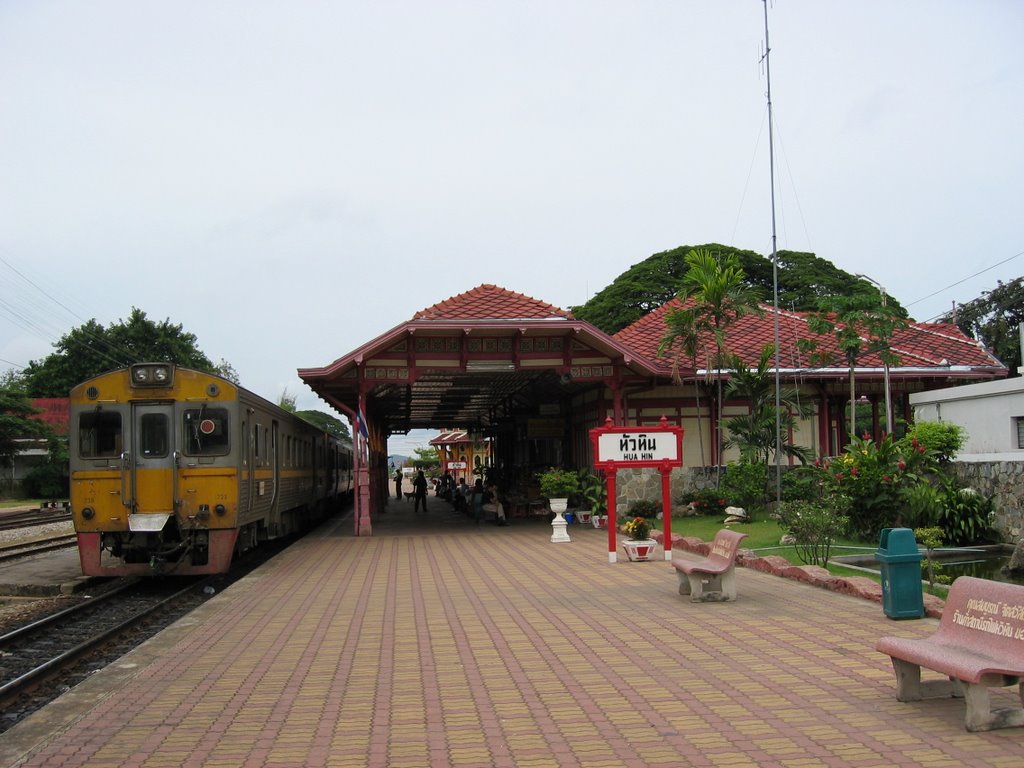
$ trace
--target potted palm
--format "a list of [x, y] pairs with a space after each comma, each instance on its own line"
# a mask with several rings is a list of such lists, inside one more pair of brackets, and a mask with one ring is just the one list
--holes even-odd
[[607, 506], [607, 488], [603, 478], [588, 471], [582, 471], [580, 475], [580, 493], [583, 505], [588, 512], [581, 512], [581, 517], [584, 513], [589, 515], [589, 520], [581, 518], [581, 522], [591, 522], [596, 529], [606, 525], [607, 518], [606, 514]]

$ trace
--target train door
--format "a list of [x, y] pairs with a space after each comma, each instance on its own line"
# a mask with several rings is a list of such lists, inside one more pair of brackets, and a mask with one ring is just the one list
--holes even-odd
[[169, 518], [174, 515], [177, 467], [174, 434], [174, 416], [173, 403], [133, 404], [131, 420], [130, 450], [122, 460], [124, 465], [122, 497], [129, 510], [129, 528], [134, 531], [160, 531]]

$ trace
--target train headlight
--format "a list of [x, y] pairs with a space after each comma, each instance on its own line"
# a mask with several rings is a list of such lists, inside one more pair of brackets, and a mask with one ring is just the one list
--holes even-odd
[[227, 512], [225, 505], [221, 504], [217, 504], [215, 507], [215, 511], [218, 516], [224, 516]]
[[166, 364], [143, 363], [131, 366], [131, 379], [134, 386], [143, 387], [162, 387], [171, 385], [173, 377], [173, 366]]
[[95, 515], [95, 511], [90, 507], [85, 507], [81, 510], [81, 514], [84, 519], [88, 520], [92, 519]]

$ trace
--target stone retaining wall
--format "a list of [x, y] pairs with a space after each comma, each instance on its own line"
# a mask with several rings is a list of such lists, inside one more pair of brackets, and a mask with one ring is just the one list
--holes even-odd
[[1024, 462], [999, 461], [997, 462], [954, 462], [952, 466], [957, 478], [964, 484], [987, 496], [993, 496], [994, 512], [993, 526], [1005, 542], [1017, 542], [1024, 534]]
[[[630, 469], [618, 471], [616, 479], [616, 512], [620, 517], [626, 513], [633, 502], [639, 500], [651, 500], [660, 503], [662, 496], [661, 474], [655, 469]], [[677, 505], [679, 498], [686, 493], [716, 487], [716, 467], [685, 467], [673, 470], [670, 479], [670, 498], [674, 509]]]

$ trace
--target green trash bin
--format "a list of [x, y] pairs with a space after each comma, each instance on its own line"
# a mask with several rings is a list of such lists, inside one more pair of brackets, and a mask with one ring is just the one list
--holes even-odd
[[921, 572], [921, 564], [922, 556], [919, 550], [912, 530], [908, 528], [888, 528], [882, 530], [879, 547], [876, 553], [876, 558], [880, 564], [882, 583], [883, 609], [886, 616], [893, 619], [921, 618], [924, 614]]

